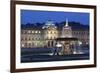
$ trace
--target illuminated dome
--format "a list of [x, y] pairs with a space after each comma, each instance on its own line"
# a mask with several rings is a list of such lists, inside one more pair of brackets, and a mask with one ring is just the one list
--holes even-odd
[[49, 22], [48, 20], [42, 28], [44, 29], [47, 28], [51, 28], [49, 27], [53, 28], [57, 28], [53, 22], [54, 21], [49, 20]]

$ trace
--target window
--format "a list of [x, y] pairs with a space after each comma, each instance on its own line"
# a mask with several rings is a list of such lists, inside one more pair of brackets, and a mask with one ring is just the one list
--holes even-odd
[[28, 29], [28, 33], [31, 33], [30, 29], [29, 31]]
[[52, 34], [52, 31], [49, 33]]
[[56, 30], [54, 33], [55, 34], [57, 34]]
[[51, 36], [50, 39], [53, 39]]
[[40, 31], [37, 32], [42, 33]]
[[31, 32], [34, 33], [34, 31]]
[[25, 43], [24, 46], [27, 46], [27, 43]]
[[38, 33], [38, 31], [35, 31], [35, 33]]
[[20, 45], [23, 47], [25, 47], [25, 45], [23, 44]]
[[28, 43], [29, 47], [31, 47], [31, 43]]
[[27, 37], [23, 38], [26, 40], [27, 40]]
[[48, 31], [48, 35], [50, 32], [51, 31]]

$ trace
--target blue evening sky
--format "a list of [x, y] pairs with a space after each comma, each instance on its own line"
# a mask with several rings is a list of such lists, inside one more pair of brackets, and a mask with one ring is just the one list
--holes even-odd
[[85, 13], [73, 12], [63, 12], [49, 11], [43, 11], [29, 10], [21, 10], [21, 24], [34, 23], [41, 23], [45, 22], [49, 20], [52, 20], [54, 22], [59, 22], [66, 21], [67, 18], [69, 22], [72, 21], [78, 22], [85, 25], [89, 25], [89, 13]]

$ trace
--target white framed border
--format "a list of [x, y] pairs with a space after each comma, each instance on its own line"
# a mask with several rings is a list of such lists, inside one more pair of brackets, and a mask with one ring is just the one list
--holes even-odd
[[[16, 24], [16, 39], [15, 37], [16, 43], [16, 51], [15, 49], [16, 53], [16, 61], [15, 59], [16, 63], [15, 61], [16, 65], [16, 69], [33, 68], [39, 68], [43, 67], [41, 68], [46, 67], [53, 67], [57, 66], [55, 67], [62, 66], [70, 66], [81, 65], [85, 65], [94, 64], [94, 11], [93, 9], [79, 8], [64, 7], [59, 7], [45, 6], [41, 6], [37, 5], [39, 6], [35, 5], [23, 5], [17, 4], [15, 8], [16, 8], [16, 13], [15, 18], [16, 16], [15, 20], [16, 18], [15, 22], [16, 20], [15, 26]], [[55, 11], [70, 12], [82, 12], [86, 13], [85, 12], [90, 14], [90, 25], [89, 23], [90, 27], [90, 38], [89, 36], [90, 40], [90, 60], [84, 60], [74, 61], [76, 60], [72, 61], [61, 61], [47, 62], [39, 62], [25, 63], [21, 63], [20, 60], [21, 62], [20, 58], [21, 60], [21, 55], [20, 50], [21, 52], [20, 48], [21, 50], [20, 45], [20, 31], [21, 31], [20, 27], [21, 23], [21, 17], [20, 19], [21, 14], [20, 16], [21, 12], [20, 14], [21, 9], [30, 10], [35, 10], [50, 11]]]

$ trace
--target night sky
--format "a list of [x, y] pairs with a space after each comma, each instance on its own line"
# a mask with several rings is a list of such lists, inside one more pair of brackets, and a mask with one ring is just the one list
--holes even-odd
[[73, 12], [63, 12], [49, 11], [43, 11], [29, 10], [21, 10], [21, 24], [34, 23], [43, 23], [49, 20], [52, 20], [54, 22], [59, 22], [57, 23], [64, 21], [66, 21], [67, 18], [69, 22], [75, 21], [73, 22], [78, 22], [85, 25], [89, 25], [89, 13], [85, 13]]

